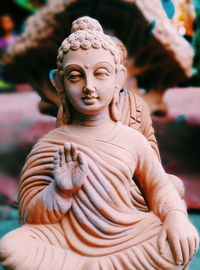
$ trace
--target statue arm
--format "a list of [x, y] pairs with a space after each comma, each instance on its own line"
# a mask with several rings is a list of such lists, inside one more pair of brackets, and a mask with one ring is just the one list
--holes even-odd
[[[73, 197], [71, 196], [64, 196], [59, 193], [56, 189], [55, 185], [55, 181], [53, 180], [48, 186], [44, 186], [43, 189], [33, 196], [27, 206], [24, 210], [22, 215], [22, 211], [20, 211], [21, 213], [21, 219], [22, 223], [37, 224], [50, 224], [57, 223], [64, 215], [70, 208], [72, 203]], [[42, 180], [44, 180], [47, 178], [44, 176], [42, 176]], [[30, 193], [34, 193], [34, 190], [33, 192]]]
[[[143, 112], [141, 116], [141, 121], [140, 132], [146, 137], [155, 153], [158, 158], [159, 161], [161, 161], [161, 159], [158, 147], [157, 142], [152, 124], [152, 120], [151, 117], [150, 112], [145, 102], [140, 97], [136, 97], [141, 99], [142, 112]], [[181, 198], [182, 200], [184, 196], [184, 186], [182, 181], [176, 176], [171, 174], [167, 174], [170, 181], [176, 189], [178, 192]]]
[[53, 169], [54, 165], [53, 162], [57, 147], [47, 147], [40, 149], [36, 146], [32, 151], [29, 156], [22, 172], [20, 182], [19, 193], [18, 197], [19, 205], [19, 217], [21, 223], [38, 224], [47, 224], [54, 223], [58, 222], [69, 209], [71, 205], [72, 201], [72, 196], [68, 196], [63, 194], [56, 188], [55, 181], [53, 174]]
[[76, 146], [72, 144], [66, 144], [59, 147], [48, 147], [46, 148], [42, 147], [42, 150], [37, 147], [31, 152], [23, 170], [20, 185], [19, 199], [20, 217], [22, 223], [41, 224], [57, 223], [71, 207], [73, 199], [73, 195], [82, 185], [87, 175], [87, 164], [81, 153], [77, 153]]
[[137, 178], [140, 182], [138, 184], [143, 192], [150, 209], [159, 217], [163, 224], [158, 236], [157, 241], [158, 247], [160, 254], [165, 254], [166, 242], [167, 240], [170, 247], [175, 261], [177, 265], [187, 264], [195, 253], [198, 247], [199, 239], [198, 234], [193, 225], [188, 221], [186, 208], [177, 191], [171, 183], [168, 176], [164, 171], [160, 163], [153, 153], [151, 148], [145, 138], [139, 141], [140, 151], [138, 151], [138, 165], [136, 171]]
[[[129, 101], [128, 103], [130, 107], [130, 112], [131, 118], [135, 119], [135, 123], [132, 127], [131, 124], [130, 126], [131, 122], [130, 120], [129, 126], [139, 131], [143, 134], [150, 144], [159, 161], [161, 161], [160, 155], [158, 147], [157, 142], [152, 124], [152, 120], [151, 117], [150, 112], [146, 104], [142, 98], [136, 94], [134, 94], [130, 92], [127, 93], [129, 94], [126, 94], [125, 98], [129, 97]], [[173, 175], [169, 174], [168, 173], [168, 177], [171, 182], [175, 187], [179, 194], [181, 198], [182, 199], [183, 199], [184, 193], [184, 186], [181, 180], [177, 177]], [[128, 106], [124, 106], [125, 109]]]
[[165, 172], [157, 158], [154, 154], [147, 140], [142, 136], [138, 134], [139, 141], [138, 144], [140, 147], [137, 152], [138, 152], [138, 165], [135, 172], [136, 180], [139, 187], [147, 203], [149, 208], [163, 221], [168, 213], [175, 210], [182, 212], [186, 215], [187, 214], [184, 202], [181, 199], [177, 191], [169, 180], [168, 176]]

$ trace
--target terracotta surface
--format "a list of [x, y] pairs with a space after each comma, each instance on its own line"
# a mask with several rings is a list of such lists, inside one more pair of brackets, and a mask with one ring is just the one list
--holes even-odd
[[[102, 29], [98, 22], [87, 17], [83, 17], [73, 23], [72, 28], [72, 33], [61, 45], [58, 55], [58, 69], [51, 73], [52, 82], [56, 88], [61, 100], [57, 124], [59, 127], [51, 131], [41, 139], [33, 148], [22, 171], [19, 192], [20, 221], [24, 226], [6, 235], [0, 242], [0, 256], [3, 266], [9, 269], [24, 270], [31, 269], [48, 270], [49, 266], [53, 269], [145, 269], [185, 269], [197, 250], [199, 240], [197, 232], [188, 219], [184, 202], [172, 183], [172, 179], [164, 171], [159, 161], [156, 146], [153, 151], [147, 139], [133, 127], [141, 126], [132, 116], [134, 112], [130, 100], [133, 95], [120, 91], [127, 72], [120, 61], [119, 53], [116, 46], [109, 38], [103, 34]], [[150, 118], [147, 122], [154, 146], [156, 144]], [[123, 125], [119, 120], [130, 126]]]
[[150, 109], [158, 114], [166, 114], [166, 108], [162, 102], [162, 96], [165, 90], [170, 87], [176, 86], [190, 77], [193, 55], [193, 51], [188, 42], [178, 34], [171, 22], [167, 17], [165, 13], [160, 0], [151, 0], [151, 2], [144, 0], [108, 0], [104, 1], [82, 0], [70, 0], [66, 1], [60, 0], [54, 0], [28, 19], [26, 25], [26, 29], [19, 40], [9, 51], [9, 55], [7, 59], [6, 72], [10, 79], [19, 82], [29, 82], [41, 97], [40, 110], [45, 113], [56, 116], [59, 103], [59, 99], [55, 90], [50, 83], [48, 76], [49, 70], [55, 67], [55, 61], [59, 45], [65, 37], [70, 31], [72, 20], [81, 16], [88, 15], [97, 19], [102, 23], [103, 27], [109, 34], [117, 36], [125, 45], [128, 51], [129, 58], [128, 65], [128, 82], [126, 85], [131, 89], [144, 88], [150, 92], [144, 96], [150, 105]]

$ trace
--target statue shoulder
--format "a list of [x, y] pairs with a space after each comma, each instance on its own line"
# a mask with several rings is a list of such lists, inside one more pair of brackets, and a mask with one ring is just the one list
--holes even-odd
[[126, 126], [122, 124], [120, 124], [120, 131], [118, 135], [118, 139], [120, 143], [121, 144], [126, 148], [130, 150], [131, 148], [134, 152], [137, 148], [140, 148], [141, 144], [146, 143], [147, 141], [147, 139], [137, 130], [130, 127]]
[[65, 134], [64, 135], [63, 128], [61, 127], [57, 128], [56, 128], [52, 130], [51, 130], [38, 140], [38, 141], [33, 147], [33, 149], [40, 147], [43, 147], [57, 145], [62, 144], [64, 139], [63, 138]]

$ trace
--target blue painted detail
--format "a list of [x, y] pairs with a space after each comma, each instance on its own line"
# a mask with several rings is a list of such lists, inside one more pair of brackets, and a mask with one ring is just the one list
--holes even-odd
[[52, 69], [49, 73], [49, 77], [50, 81], [53, 81], [54, 77], [53, 76], [54, 72], [58, 70], [56, 69]]
[[174, 15], [175, 11], [175, 8], [172, 2], [170, 1], [172, 0], [161, 0], [162, 5], [169, 19], [172, 19]]

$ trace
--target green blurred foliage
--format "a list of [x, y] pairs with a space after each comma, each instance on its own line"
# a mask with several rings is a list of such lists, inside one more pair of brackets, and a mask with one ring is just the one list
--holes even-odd
[[37, 10], [42, 6], [45, 5], [46, 1], [44, 0], [14, 0], [15, 3], [24, 8], [34, 13], [38, 11]]

